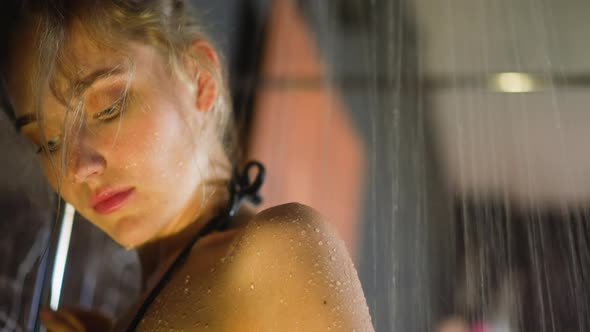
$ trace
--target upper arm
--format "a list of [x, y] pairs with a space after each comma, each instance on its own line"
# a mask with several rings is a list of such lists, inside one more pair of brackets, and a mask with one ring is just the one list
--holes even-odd
[[228, 304], [226, 319], [228, 330], [257, 331], [373, 331], [366, 303], [356, 271], [342, 241], [336, 235], [332, 228], [322, 221], [321, 217], [310, 208], [299, 204], [286, 204], [264, 211], [251, 222], [230, 259], [236, 259], [228, 287], [238, 294]]

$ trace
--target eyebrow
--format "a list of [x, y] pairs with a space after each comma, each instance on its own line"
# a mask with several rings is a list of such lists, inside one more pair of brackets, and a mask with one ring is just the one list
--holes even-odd
[[124, 69], [119, 65], [114, 67], [105, 67], [95, 70], [89, 74], [75, 82], [76, 86], [80, 87], [80, 93], [86, 90], [96, 82], [100, 80], [114, 75], [118, 75], [123, 73]]
[[[92, 86], [93, 84], [102, 79], [104, 79], [113, 75], [118, 75], [124, 72], [123, 68], [120, 65], [115, 67], [105, 67], [97, 69], [77, 81], [75, 86], [80, 87], [78, 93], [82, 93]], [[26, 114], [15, 118], [15, 125], [16, 129], [20, 132], [23, 127], [36, 121], [37, 121], [36, 115], [32, 113], [28, 113]]]
[[16, 130], [20, 132], [22, 128], [23, 127], [31, 123], [36, 121], [36, 115], [32, 113], [30, 113], [16, 118], [15, 123]]

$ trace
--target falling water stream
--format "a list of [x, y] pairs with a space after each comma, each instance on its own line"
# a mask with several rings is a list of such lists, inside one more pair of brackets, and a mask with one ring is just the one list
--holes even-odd
[[[584, 32], [590, 29], [590, 2], [573, 0], [299, 0], [294, 7], [308, 38], [270, 38], [288, 23], [274, 24], [271, 0], [246, 1], [226, 0], [217, 2], [195, 1], [228, 62], [237, 119], [246, 123], [243, 137], [255, 136], [248, 153], [262, 153], [270, 159], [271, 203], [279, 203], [281, 199], [302, 200], [328, 215], [345, 240], [357, 267], [376, 331], [446, 331], [451, 320], [468, 327], [468, 331], [512, 332], [529, 331], [590, 331], [590, 257], [588, 208], [590, 201], [590, 111], [590, 58]], [[2, 119], [1, 141], [0, 258], [0, 331], [28, 331], [37, 328], [35, 317], [40, 303], [49, 304], [53, 259], [60, 223], [54, 225], [56, 204], [22, 138]], [[59, 305], [76, 305], [116, 315], [131, 304], [138, 295], [139, 266], [135, 252], [123, 250], [79, 216], [74, 221]], [[264, 127], [264, 105], [283, 119], [270, 145], [265, 137], [251, 133]], [[314, 65], [299, 67], [287, 51], [290, 43], [315, 49]], [[314, 146], [289, 145], [309, 134], [296, 131], [313, 125], [319, 130]], [[287, 110], [316, 120], [299, 127], [285, 117]], [[300, 171], [300, 186], [311, 193], [300, 198], [287, 190]], [[306, 104], [303, 92], [324, 96], [324, 102]], [[273, 93], [284, 93], [284, 88], [297, 97], [283, 96], [273, 105]], [[299, 156], [307, 156], [295, 169], [288, 166]], [[39, 258], [48, 251], [47, 263]]]

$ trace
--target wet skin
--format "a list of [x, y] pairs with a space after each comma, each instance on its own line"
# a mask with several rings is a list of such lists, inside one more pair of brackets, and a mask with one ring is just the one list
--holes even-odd
[[[42, 92], [43, 128], [49, 139], [68, 133], [70, 141], [58, 147], [68, 152], [64, 168], [51, 160], [59, 160], [59, 152], [39, 155], [48, 179], [55, 189], [83, 215], [124, 247], [138, 249], [145, 276], [159, 276], [179, 252], [228, 199], [223, 189], [230, 175], [230, 164], [219, 142], [202, 134], [218, 88], [209, 75], [190, 60], [186, 65], [188, 77], [198, 77], [195, 88], [169, 72], [162, 57], [153, 47], [132, 42], [124, 54], [100, 48], [75, 29], [68, 48], [82, 77], [102, 67], [110, 68], [110, 72], [90, 86], [80, 98], [86, 106], [82, 126], [68, 126], [67, 105], [47, 87]], [[139, 331], [151, 331], [163, 328], [181, 331], [373, 331], [369, 314], [356, 271], [341, 240], [314, 210], [299, 204], [288, 204], [275, 207], [257, 214], [249, 210], [225, 232], [210, 234], [197, 242], [188, 258], [152, 304], [139, 327]], [[32, 50], [24, 46], [15, 51], [8, 87], [18, 116], [32, 113], [32, 98], [27, 89]], [[132, 191], [120, 206], [97, 209], [95, 204], [105, 190], [128, 190]], [[38, 146], [44, 142], [40, 124], [37, 120], [22, 127], [22, 133]], [[216, 60], [214, 51], [207, 43], [195, 42], [193, 48]], [[123, 94], [127, 100], [124, 111], [104, 112], [120, 101]], [[131, 317], [122, 318], [121, 325]]]

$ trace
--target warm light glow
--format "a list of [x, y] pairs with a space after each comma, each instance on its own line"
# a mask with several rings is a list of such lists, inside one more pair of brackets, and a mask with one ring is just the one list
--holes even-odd
[[50, 308], [54, 310], [58, 309], [61, 293], [66, 262], [70, 244], [70, 240], [75, 212], [75, 210], [72, 205], [65, 203], [65, 211], [62, 222], [58, 241], [54, 264], [52, 276], [52, 281], [50, 301]]
[[492, 79], [492, 83], [493, 89], [501, 92], [514, 93], [518, 93], [531, 92], [536, 89], [535, 79], [530, 74], [514, 72], [509, 72], [505, 73], [501, 73], [494, 75]]

